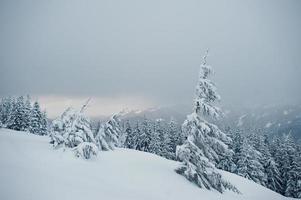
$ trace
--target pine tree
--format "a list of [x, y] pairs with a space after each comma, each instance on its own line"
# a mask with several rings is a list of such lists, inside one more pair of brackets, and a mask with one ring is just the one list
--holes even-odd
[[263, 168], [262, 174], [263, 172], [263, 177], [259, 180], [261, 185], [266, 186], [267, 182], [267, 176], [266, 171], [265, 169], [267, 164], [270, 160], [271, 156], [268, 146], [269, 145], [268, 142], [267, 135], [264, 135], [261, 130], [257, 129], [252, 133], [248, 135], [248, 143], [251, 144], [254, 149], [260, 153], [260, 157], [259, 155], [258, 160], [259, 161]]
[[[72, 108], [68, 108], [60, 117], [53, 121], [53, 131], [51, 135], [51, 143], [53, 143], [55, 147], [65, 146], [66, 147], [73, 148], [84, 142], [96, 144], [96, 142], [91, 128], [91, 124], [89, 118], [84, 115], [84, 111], [88, 104], [89, 100], [85, 103], [79, 111]], [[84, 147], [82, 145], [81, 149]]]
[[270, 147], [271, 151], [272, 158], [275, 160], [275, 163], [279, 171], [280, 177], [280, 185], [276, 185], [277, 187], [275, 191], [279, 193], [284, 195], [285, 188], [286, 182], [286, 178], [284, 178], [285, 174], [284, 176], [286, 170], [284, 170], [286, 167], [286, 161], [287, 155], [285, 151], [284, 150], [284, 145], [280, 138], [274, 138]]
[[280, 190], [279, 190], [282, 186], [282, 181], [280, 176], [280, 172], [276, 163], [272, 157], [271, 156], [265, 166], [265, 171], [267, 175], [267, 179], [266, 186], [270, 189], [279, 193], [282, 191]]
[[232, 133], [230, 127], [229, 127], [224, 131], [226, 131], [225, 134], [232, 140], [229, 140], [227, 144], [229, 149], [231, 149], [232, 150], [227, 152], [223, 155], [222, 155], [218, 163], [217, 162], [217, 167], [220, 169], [234, 173], [237, 167], [235, 163], [235, 156], [234, 147], [237, 145], [235, 139], [236, 139], [234, 133]]
[[295, 191], [295, 198], [301, 198], [301, 144], [299, 144], [301, 143], [297, 144], [296, 148], [296, 152], [295, 161], [297, 164], [296, 163], [296, 168], [294, 169], [296, 172], [296, 187], [294, 193]]
[[42, 123], [42, 117], [43, 119], [42, 113], [40, 109], [39, 103], [36, 101], [35, 103], [34, 101], [33, 107], [31, 112], [31, 116], [30, 129], [29, 131], [32, 133], [39, 135], [43, 135], [43, 133], [41, 129]]
[[23, 128], [27, 131], [30, 131], [31, 119], [31, 114], [32, 108], [30, 100], [30, 96], [28, 95], [27, 94], [24, 104], [24, 116], [23, 121], [24, 119], [24, 124], [25, 128]]
[[83, 142], [79, 144], [75, 149], [75, 153], [77, 157], [81, 157], [87, 159], [91, 159], [93, 157], [97, 156], [98, 152], [98, 148], [97, 147], [94, 143], [90, 142]]
[[106, 134], [108, 134], [108, 132], [104, 130], [106, 130], [106, 129], [104, 124], [100, 124], [99, 130], [98, 131], [95, 137], [96, 143], [99, 150], [104, 151], [113, 150], [114, 147], [111, 147], [107, 141], [111, 140], [111, 136]]
[[91, 125], [90, 120], [82, 113], [84, 112], [79, 112], [78, 115], [76, 115], [74, 120], [71, 125], [71, 131], [68, 136], [66, 141], [68, 146], [72, 148], [77, 146], [81, 143], [86, 142], [95, 143], [95, 141], [91, 127]]
[[301, 170], [300, 160], [299, 156], [300, 156], [296, 150], [296, 146], [290, 134], [287, 135], [283, 137], [285, 137], [284, 142], [284, 148], [287, 153], [287, 158], [285, 161], [285, 163], [283, 171], [285, 178], [285, 186], [284, 195], [290, 197], [298, 197], [299, 195], [300, 190]]
[[215, 101], [220, 99], [220, 98], [216, 91], [215, 85], [207, 78], [212, 72], [212, 68], [206, 64], [207, 53], [204, 58], [204, 61], [200, 68], [199, 82], [196, 88], [196, 96], [194, 104], [194, 111], [190, 116], [189, 114], [182, 126], [183, 131], [187, 138], [183, 145], [177, 147], [177, 151], [176, 153], [179, 160], [182, 161], [182, 166], [176, 170], [177, 172], [196, 184], [201, 188], [214, 189], [222, 193], [226, 189], [237, 191], [236, 188], [222, 178], [221, 174], [216, 169], [215, 164], [219, 162], [221, 156], [229, 151], [226, 144], [230, 140], [217, 126], [206, 121], [205, 118], [208, 117], [218, 118], [220, 111], [214, 104]]
[[173, 153], [173, 159], [175, 159], [176, 146], [181, 145], [182, 145], [184, 140], [181, 134], [181, 132], [177, 125], [177, 122], [172, 118], [168, 124], [167, 134], [168, 134], [170, 139], [170, 143], [169, 148], [171, 148], [171, 152]]
[[249, 179], [252, 180], [257, 183], [261, 184], [264, 177], [264, 169], [262, 165], [259, 160], [261, 153], [256, 150], [248, 143], [246, 139], [245, 138], [239, 151], [240, 152], [237, 156], [237, 161], [236, 165], [237, 165], [236, 173], [241, 176]]
[[230, 152], [225, 153], [221, 158], [218, 164], [217, 165], [218, 168], [223, 170], [228, 171], [232, 173], [234, 173], [237, 167], [234, 161], [234, 153], [232, 151], [228, 151]]
[[151, 130], [149, 121], [145, 116], [144, 119], [141, 125], [140, 131], [140, 135], [138, 135], [138, 137], [136, 149], [142, 151], [149, 152], [150, 148], [151, 134]]
[[41, 135], [47, 135], [48, 133], [48, 120], [47, 116], [46, 111], [43, 111], [41, 117], [42, 117], [41, 120], [41, 124], [40, 131]]
[[113, 150], [114, 148], [119, 146], [120, 142], [119, 143], [120, 136], [122, 131], [120, 125], [120, 120], [118, 115], [113, 115], [107, 122], [102, 125], [101, 126], [96, 136], [96, 142], [99, 149], [102, 150], [106, 151], [109, 150]]
[[155, 123], [154, 123], [152, 128], [151, 131], [151, 138], [150, 143], [149, 152], [152, 153], [159, 155], [161, 155], [162, 146], [161, 145], [162, 142], [160, 136], [160, 131], [161, 131], [159, 126], [160, 126], [158, 122], [157, 122]]
[[10, 128], [19, 131], [26, 131], [28, 128], [28, 121], [27, 123], [28, 114], [25, 108], [25, 101], [24, 96], [21, 96], [17, 98], [14, 108], [13, 114], [13, 118], [14, 120]]
[[168, 159], [172, 159], [176, 158], [173, 156], [175, 156], [173, 150], [173, 146], [171, 138], [171, 136], [172, 135], [168, 134], [167, 130], [162, 127], [161, 130], [162, 128], [161, 135], [162, 133], [161, 139], [162, 137], [161, 148], [161, 156], [162, 156]]
[[134, 139], [135, 138], [134, 133], [128, 120], [126, 123], [125, 131], [127, 136], [125, 142], [125, 147], [130, 149], [134, 149], [135, 148], [135, 144]]
[[133, 129], [133, 149], [139, 150], [138, 147], [141, 142], [140, 143], [141, 136], [140, 138], [141, 132], [139, 125], [139, 121], [137, 121], [136, 124]]
[[12, 125], [14, 121], [14, 114], [13, 116], [15, 101], [12, 97], [5, 97], [7, 98], [2, 98], [0, 104], [0, 121], [1, 125], [0, 127], [7, 128], [11, 128]]

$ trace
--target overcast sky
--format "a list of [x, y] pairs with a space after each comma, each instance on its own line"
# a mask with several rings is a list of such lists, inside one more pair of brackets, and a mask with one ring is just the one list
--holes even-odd
[[130, 109], [142, 109], [148, 107], [191, 103], [197, 78], [201, 56], [206, 49], [211, 49], [208, 61], [216, 71], [214, 78], [222, 97], [222, 103], [236, 105], [295, 103], [301, 103], [301, 0], [288, 0], [212, 1], [178, 1], [174, 0], [166, 1], [159, 0], [145, 1], [117, 0], [113, 1], [95, 0], [88, 1], [78, 0], [69, 1], [61, 0], [44, 0], [28, 1], [0, 0], [0, 96], [23, 94], [30, 94], [41, 101], [53, 116], [69, 104], [79, 104], [89, 97], [93, 97], [94, 101], [90, 114], [108, 114], [126, 107]]

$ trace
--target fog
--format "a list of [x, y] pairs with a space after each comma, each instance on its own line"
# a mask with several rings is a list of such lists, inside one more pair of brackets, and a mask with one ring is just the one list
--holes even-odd
[[[9, 1], [1, 0], [0, 5], [0, 70], [0, 96], [30, 94], [35, 98], [42, 99], [46, 107], [50, 106], [50, 100], [56, 99], [58, 105], [62, 99], [82, 99], [93, 97], [98, 100], [100, 109], [126, 107], [135, 108], [181, 104], [188, 104], [192, 102], [197, 75], [203, 54], [208, 47], [211, 54], [207, 61], [215, 69], [214, 79], [222, 98], [222, 105], [288, 104], [301, 103], [301, 69], [300, 65], [301, 61], [301, 0], [277, 1], [273, 0], [267, 1], [162, 1], [130, 1], [95, 1]], [[99, 99], [114, 99], [104, 107]]]

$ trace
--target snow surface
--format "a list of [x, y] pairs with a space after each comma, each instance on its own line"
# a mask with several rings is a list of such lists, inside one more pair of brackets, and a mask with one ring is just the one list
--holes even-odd
[[0, 199], [7, 200], [69, 200], [67, 199], [78, 200], [87, 199], [92, 200], [96, 199], [113, 200], [142, 200], [171, 200], [197, 199], [216, 200], [220, 199], [229, 200], [244, 199], [248, 200], [259, 199], [271, 199], [275, 200], [288, 199], [266, 188], [251, 181], [227, 172], [221, 171], [222, 174], [242, 192], [242, 194], [238, 194], [228, 191], [223, 194], [217, 192], [198, 188], [197, 186], [187, 181], [186, 178], [175, 173], [174, 169], [179, 166], [178, 162], [168, 160], [152, 154], [128, 149], [116, 149], [115, 151], [99, 152], [98, 156], [92, 160], [86, 160], [74, 157], [74, 152], [69, 150], [63, 151], [62, 149], [54, 150], [49, 143], [49, 138], [45, 136], [37, 136], [23, 132], [19, 132], [0, 128]]

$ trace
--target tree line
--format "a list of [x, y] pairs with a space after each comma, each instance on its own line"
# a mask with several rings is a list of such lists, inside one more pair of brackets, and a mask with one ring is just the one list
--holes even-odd
[[154, 120], [150, 120], [145, 117], [142, 121], [137, 121], [132, 123], [133, 125], [128, 121], [126, 122], [124, 130], [125, 130], [126, 138], [123, 146], [126, 148], [153, 153], [166, 158], [174, 160], [176, 159], [176, 154], [175, 154], [177, 146], [183, 143], [184, 139], [180, 127], [176, 121], [172, 118], [168, 123], [164, 120], [160, 119]]
[[262, 131], [258, 129], [254, 130], [250, 133], [245, 133], [241, 130], [237, 128], [231, 129], [232, 128], [227, 128], [226, 132], [232, 140], [229, 146], [232, 152], [224, 157], [218, 165], [219, 168], [234, 173], [251, 180], [285, 196], [290, 197], [301, 198], [301, 146], [295, 142], [290, 134], [284, 134], [280, 137], [270, 137]]
[[17, 97], [5, 97], [1, 99], [0, 104], [0, 127], [5, 128], [11, 129], [19, 131], [27, 131], [34, 134], [41, 135], [46, 135], [48, 132], [48, 122], [46, 112], [41, 110], [40, 105], [36, 100], [33, 104], [28, 96], [21, 96]]

